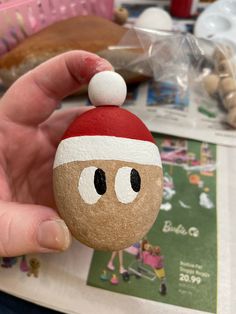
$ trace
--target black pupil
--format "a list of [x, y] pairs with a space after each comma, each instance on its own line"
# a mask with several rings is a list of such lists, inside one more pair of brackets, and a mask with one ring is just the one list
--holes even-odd
[[105, 173], [102, 169], [98, 168], [95, 172], [94, 177], [94, 185], [96, 190], [99, 195], [101, 195], [105, 194], [107, 188], [106, 185], [106, 178]]
[[141, 187], [141, 179], [139, 174], [137, 170], [133, 169], [132, 168], [130, 175], [130, 180], [132, 189], [136, 192], [139, 192]]

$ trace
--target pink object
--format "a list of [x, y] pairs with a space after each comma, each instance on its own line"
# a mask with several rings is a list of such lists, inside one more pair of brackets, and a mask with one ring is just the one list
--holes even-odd
[[110, 282], [112, 285], [118, 285], [119, 283], [119, 281], [116, 275], [114, 274], [113, 274], [111, 279]]
[[138, 248], [134, 246], [129, 246], [131, 247], [126, 248], [124, 251], [132, 255], [133, 255], [137, 256], [139, 252], [139, 248]]
[[0, 3], [0, 19], [1, 23], [0, 42], [0, 55], [4, 54], [15, 46], [25, 38], [52, 24], [57, 21], [80, 15], [94, 15], [101, 16], [108, 19], [112, 19], [113, 17], [114, 0], [35, 0], [9, 0], [2, 4]]
[[22, 256], [22, 259], [20, 263], [20, 270], [23, 272], [28, 272], [29, 268], [28, 264], [27, 263], [26, 257], [24, 256]]
[[116, 270], [115, 269], [115, 268], [112, 262], [111, 261], [107, 264], [107, 268], [112, 271]]
[[158, 269], [163, 268], [163, 256], [156, 255], [152, 255], [152, 254], [146, 251], [144, 251], [142, 255], [143, 255], [143, 263], [150, 266], [155, 269]]
[[163, 161], [176, 163], [178, 164], [185, 163], [189, 161], [189, 158], [185, 148], [183, 148], [169, 152], [161, 152], [161, 158]]

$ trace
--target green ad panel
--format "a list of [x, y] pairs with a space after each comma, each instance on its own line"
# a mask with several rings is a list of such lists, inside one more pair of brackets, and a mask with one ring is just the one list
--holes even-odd
[[165, 303], [212, 313], [216, 313], [217, 277], [217, 222], [216, 199], [216, 145], [171, 137], [162, 136], [154, 134], [161, 156], [163, 164], [164, 183], [163, 200], [158, 218], [146, 238], [120, 253], [95, 252], [92, 260], [87, 283], [93, 286], [112, 291]]

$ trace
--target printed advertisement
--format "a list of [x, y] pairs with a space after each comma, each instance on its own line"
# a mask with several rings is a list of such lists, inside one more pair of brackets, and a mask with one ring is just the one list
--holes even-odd
[[137, 115], [142, 119], [151, 131], [159, 133], [191, 138], [196, 140], [203, 141], [207, 138], [207, 141], [211, 143], [232, 146], [236, 146], [236, 131], [229, 126], [226, 122], [227, 113], [221, 104], [217, 103], [215, 99], [207, 98], [205, 94], [200, 92], [190, 93], [179, 89], [175, 84], [168, 82], [155, 82], [151, 80], [148, 82], [129, 87], [129, 101], [125, 104], [125, 108]]
[[158, 218], [148, 235], [140, 242], [123, 251], [110, 253], [98, 252], [94, 253], [88, 278], [88, 284], [100, 288], [120, 293], [160, 302], [212, 313], [216, 313], [217, 277], [217, 245], [216, 202], [216, 146], [212, 144], [202, 143], [184, 139], [163, 137], [158, 136], [155, 137], [159, 147], [163, 163], [164, 183], [164, 198]]

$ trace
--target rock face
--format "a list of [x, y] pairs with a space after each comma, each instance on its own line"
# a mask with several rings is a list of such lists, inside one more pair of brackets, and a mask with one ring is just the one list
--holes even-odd
[[[154, 166], [148, 166], [132, 163], [126, 163], [119, 161], [108, 161], [94, 160], [83, 162], [73, 162], [60, 166], [54, 170], [54, 189], [57, 203], [61, 216], [66, 222], [74, 237], [83, 243], [98, 250], [104, 250], [117, 251], [128, 247], [143, 238], [149, 230], [155, 221], [161, 201], [162, 187], [162, 172], [161, 168]], [[140, 189], [133, 190], [129, 177], [132, 170], [138, 172], [141, 179]], [[95, 173], [99, 170], [105, 173], [105, 179], [106, 189], [103, 189], [103, 178], [98, 179], [99, 183], [93, 184], [96, 179]], [[127, 172], [126, 180], [118, 177], [117, 173], [123, 169]], [[91, 170], [91, 176], [84, 174], [85, 169]], [[124, 199], [134, 200], [128, 203], [124, 203]], [[124, 188], [119, 191], [119, 184], [122, 184]], [[85, 191], [83, 189], [87, 190], [87, 196]]]
[[83, 243], [98, 250], [118, 251], [125, 248], [142, 239], [154, 223], [158, 213], [162, 198], [162, 168], [158, 149], [149, 131], [142, 122], [134, 115], [126, 110], [113, 106], [100, 106], [83, 114], [74, 121], [65, 134], [58, 148], [54, 164], [54, 172], [53, 176], [55, 199], [61, 216], [66, 222], [74, 237]]
[[138, 117], [126, 110], [120, 108], [125, 99], [127, 91], [126, 84], [120, 75], [111, 71], [105, 71], [96, 74], [91, 80], [88, 88], [90, 100], [96, 108], [88, 111], [80, 116], [70, 125], [58, 147], [54, 163], [53, 177], [55, 198], [59, 211], [75, 238], [94, 249], [100, 250], [119, 251], [141, 240], [149, 230], [155, 221], [160, 207], [162, 196], [162, 169], [159, 151], [150, 132]]

